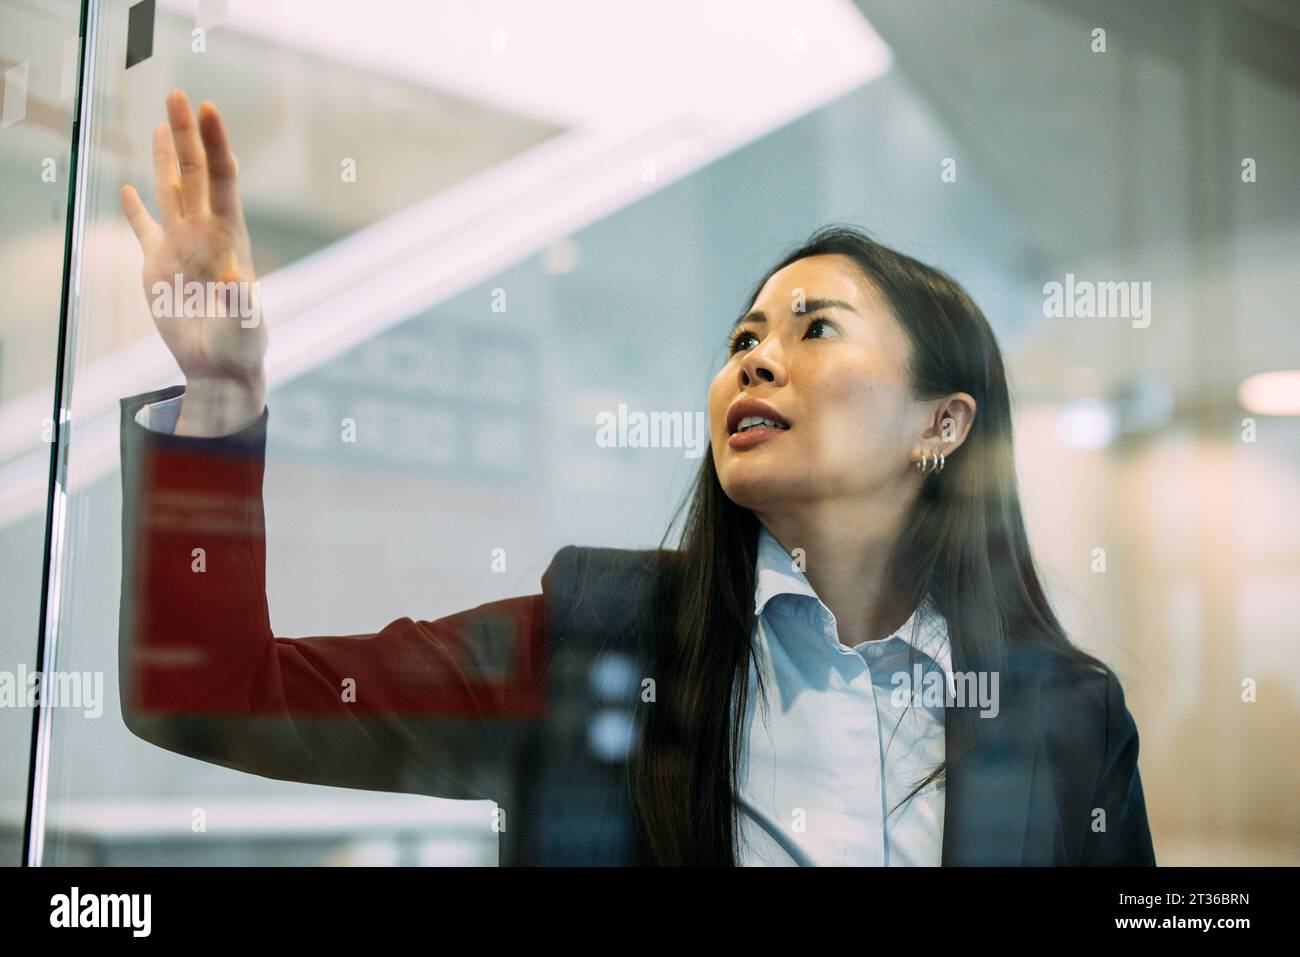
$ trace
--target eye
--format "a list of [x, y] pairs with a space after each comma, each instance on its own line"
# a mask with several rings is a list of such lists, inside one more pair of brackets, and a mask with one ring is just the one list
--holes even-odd
[[833, 336], [839, 336], [840, 332], [829, 320], [822, 318], [817, 318], [810, 323], [805, 338], [824, 338], [827, 336], [813, 336], [813, 330], [820, 328], [830, 330]]
[[[810, 322], [804, 338], [820, 338], [837, 337], [841, 335], [837, 326], [826, 318], [815, 318]], [[730, 340], [730, 352], [733, 356], [736, 352], [740, 351], [742, 342], [749, 337], [757, 342], [758, 338], [752, 331], [743, 329], [737, 331]], [[829, 334], [815, 334], [815, 330], [827, 331]]]
[[730, 353], [734, 354], [737, 352], [741, 342], [746, 338], [753, 338], [757, 342], [757, 338], [752, 331], [743, 329], [736, 332], [732, 337], [730, 343]]

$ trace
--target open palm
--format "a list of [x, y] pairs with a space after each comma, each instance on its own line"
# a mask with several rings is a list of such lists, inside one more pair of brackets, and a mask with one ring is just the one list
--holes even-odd
[[[216, 380], [246, 381], [261, 375], [267, 339], [259, 308], [250, 316], [248, 295], [242, 301], [208, 297], [209, 283], [241, 284], [257, 303], [249, 237], [239, 196], [237, 163], [217, 108], [207, 101], [200, 106], [197, 122], [185, 94], [176, 89], [167, 98], [168, 123], [160, 123], [153, 128], [154, 187], [161, 223], [151, 217], [133, 186], [123, 186], [119, 198], [144, 254], [142, 281], [156, 326], [188, 382]], [[204, 294], [201, 316], [174, 295], [179, 276], [180, 291], [194, 288], [186, 284], [201, 283]]]

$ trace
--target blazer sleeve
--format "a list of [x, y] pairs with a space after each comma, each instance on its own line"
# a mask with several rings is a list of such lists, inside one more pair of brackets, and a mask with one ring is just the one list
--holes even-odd
[[1139, 736], [1135, 721], [1128, 709], [1120, 682], [1113, 672], [1108, 671], [1106, 690], [1106, 744], [1101, 767], [1094, 787], [1091, 808], [1105, 811], [1105, 830], [1091, 830], [1084, 844], [1082, 864], [1086, 866], [1155, 866], [1156, 862], [1147, 816], [1143, 789], [1138, 766]]
[[143, 405], [180, 396], [181, 386], [122, 399], [123, 557], [119, 633], [120, 698], [124, 722], [133, 733], [157, 746], [207, 762], [272, 778], [344, 787], [502, 801], [509, 786], [508, 768], [523, 725], [539, 716], [551, 568], [543, 579], [543, 594], [496, 601], [435, 620], [396, 619], [374, 634], [289, 638], [272, 633], [265, 591], [265, 535], [262, 489], [268, 411], [241, 432], [214, 438], [178, 436], [145, 428], [135, 417]]

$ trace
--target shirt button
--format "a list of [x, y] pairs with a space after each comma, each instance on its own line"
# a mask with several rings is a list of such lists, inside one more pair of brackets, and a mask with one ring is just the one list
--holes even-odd
[[879, 642], [874, 642], [866, 646], [866, 654], [872, 658], [878, 658], [884, 652]]

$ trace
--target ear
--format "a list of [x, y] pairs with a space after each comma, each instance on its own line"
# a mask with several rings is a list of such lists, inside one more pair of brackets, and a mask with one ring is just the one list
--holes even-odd
[[963, 391], [944, 398], [937, 403], [931, 427], [924, 435], [928, 438], [937, 438], [940, 444], [939, 448], [946, 455], [950, 455], [963, 444], [972, 427], [976, 413], [976, 403], [973, 397]]

